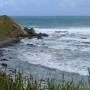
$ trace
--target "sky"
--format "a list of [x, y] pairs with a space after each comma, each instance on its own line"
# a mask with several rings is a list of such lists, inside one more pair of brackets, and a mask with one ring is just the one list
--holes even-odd
[[0, 15], [4, 15], [19, 16], [90, 16], [90, 0], [0, 0]]

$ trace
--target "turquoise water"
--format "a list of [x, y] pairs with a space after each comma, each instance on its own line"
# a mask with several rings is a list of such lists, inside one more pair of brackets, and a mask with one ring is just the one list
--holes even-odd
[[39, 28], [57, 28], [72, 27], [90, 27], [90, 16], [80, 16], [82, 17], [78, 16], [50, 16], [52, 17], [48, 16], [40, 16], [42, 17], [38, 16], [13, 16], [12, 18], [18, 23], [24, 26], [32, 27]]

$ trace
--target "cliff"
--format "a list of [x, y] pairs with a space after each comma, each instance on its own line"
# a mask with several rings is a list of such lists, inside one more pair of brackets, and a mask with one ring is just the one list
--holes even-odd
[[32, 28], [30, 29], [26, 28], [22, 29], [17, 23], [8, 16], [5, 15], [1, 16], [0, 17], [0, 47], [6, 46], [10, 44], [11, 43], [16, 42], [20, 40], [21, 39], [16, 37], [23, 37], [21, 38], [27, 37], [31, 39], [31, 38], [44, 39], [41, 37], [48, 37], [48, 35], [44, 33], [36, 33], [36, 31]]
[[0, 40], [10, 38], [14, 38], [20, 35], [24, 35], [25, 34], [25, 30], [24, 32], [18, 24], [15, 24], [17, 23], [13, 21], [15, 20], [12, 20], [9, 16], [3, 15], [4, 16], [0, 16]]

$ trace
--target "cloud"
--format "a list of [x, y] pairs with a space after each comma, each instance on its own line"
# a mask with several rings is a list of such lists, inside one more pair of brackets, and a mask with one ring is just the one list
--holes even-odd
[[72, 8], [73, 7], [84, 6], [88, 4], [86, 3], [90, 3], [90, 0], [60, 0], [59, 5], [59, 6], [63, 7], [67, 7], [65, 8], [69, 7]]
[[77, 11], [83, 9], [90, 9], [90, 5], [88, 4], [90, 4], [90, 0], [0, 0], [0, 14], [4, 13], [7, 14], [16, 14], [14, 13], [19, 14], [26, 14], [24, 13], [31, 14], [43, 14], [41, 13], [46, 14], [46, 13], [49, 14], [55, 14], [53, 13], [57, 14], [61, 14], [62, 12], [59, 11], [67, 12], [67, 9], [71, 11], [69, 12], [73, 12], [70, 10], [74, 10]]

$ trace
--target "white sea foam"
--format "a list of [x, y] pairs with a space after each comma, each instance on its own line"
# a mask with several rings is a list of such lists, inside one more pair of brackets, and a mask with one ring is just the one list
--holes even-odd
[[[35, 28], [36, 31], [51, 34], [51, 36], [43, 39], [39, 39], [39, 40], [35, 38], [34, 39], [30, 39], [26, 38], [27, 39], [22, 39], [21, 41], [22, 46], [21, 46], [17, 49], [17, 53], [19, 60], [26, 61], [29, 63], [31, 63], [44, 66], [47, 67], [56, 69], [64, 71], [69, 72], [77, 73], [83, 75], [88, 75], [88, 67], [90, 67], [90, 28], [77, 28], [57, 29], [43, 29]], [[64, 33], [62, 33], [58, 31], [62, 31]], [[29, 45], [31, 44], [32, 46]], [[58, 32], [55, 32], [56, 31]], [[15, 49], [16, 51], [16, 48]]]
[[85, 34], [90, 34], [90, 27], [81, 28], [83, 27], [79, 28], [81, 27], [75, 28], [77, 27], [74, 27], [70, 28], [36, 28], [34, 29], [38, 32], [50, 33], [50, 34], [56, 31], [69, 31], [67, 32], [72, 33]]
[[83, 75], [88, 75], [87, 67], [88, 68], [90, 64], [90, 62], [89, 61], [85, 61], [80, 59], [74, 60], [60, 60], [62, 59], [58, 60], [53, 60], [56, 58], [54, 57], [53, 56], [53, 55], [49, 53], [44, 53], [40, 52], [34, 53], [30, 52], [32, 53], [28, 52], [27, 53], [23, 53], [20, 57], [21, 60], [21, 57], [23, 61], [26, 61], [33, 64], [40, 65], [51, 68], [61, 70], [63, 71], [77, 73]]

